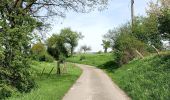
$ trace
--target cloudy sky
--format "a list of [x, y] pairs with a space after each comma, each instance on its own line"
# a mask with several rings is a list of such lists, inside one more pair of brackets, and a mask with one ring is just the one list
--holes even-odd
[[[85, 36], [84, 39], [79, 41], [79, 44], [77, 48], [76, 49], [77, 51], [80, 47], [80, 46], [85, 44], [89, 46], [91, 46], [93, 52], [96, 51], [103, 50], [102, 45], [101, 47], [102, 41], [102, 37], [108, 30], [118, 26], [130, 20], [130, 0], [111, 0], [106, 10], [102, 11], [103, 12], [98, 11], [94, 11], [90, 13], [86, 14], [71, 12], [67, 13], [67, 17], [63, 19], [58, 19], [60, 20], [56, 21], [51, 30], [50, 33], [55, 33], [59, 32], [62, 28], [69, 27], [73, 30], [75, 31], [82, 32], [83, 35]], [[135, 0], [135, 15], [146, 15], [145, 10], [148, 5], [148, 1], [151, 1], [149, 0]]]

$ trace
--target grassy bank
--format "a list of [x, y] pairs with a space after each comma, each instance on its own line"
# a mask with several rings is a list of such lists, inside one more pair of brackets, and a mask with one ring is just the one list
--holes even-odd
[[[105, 58], [107, 54], [105, 56], [103, 53], [104, 58], [108, 60], [106, 61], [102, 60], [102, 63], [101, 60], [98, 58], [101, 56], [97, 55], [91, 55], [89, 60], [88, 57], [87, 57], [85, 62], [81, 61], [81, 62], [79, 60], [77, 55], [77, 58], [75, 57], [71, 60], [72, 58], [69, 58], [69, 62], [70, 61], [74, 61], [74, 62], [92, 65], [102, 68], [106, 69], [105, 70], [108, 74], [113, 80], [115, 82], [119, 85], [119, 87], [123, 89], [133, 100], [169, 100], [170, 96], [170, 53], [164, 53], [166, 54], [162, 54], [159, 56], [153, 56], [147, 57], [141, 60], [136, 60], [132, 61], [128, 64], [118, 67], [113, 63], [113, 59], [109, 58]], [[75, 58], [78, 60], [76, 62]]]
[[[80, 76], [81, 72], [81, 70], [77, 67], [76, 67], [72, 64], [66, 64], [67, 68], [67, 73], [60, 75], [62, 76], [57, 76], [56, 73], [56, 62], [52, 63], [40, 62], [33, 62], [32, 66], [31, 66], [34, 73], [34, 77], [37, 84], [37, 88], [36, 88], [30, 93], [25, 94], [21, 94], [18, 96], [12, 97], [8, 99], [11, 100], [61, 100], [64, 95], [74, 83], [79, 76]], [[54, 69], [50, 75], [49, 73], [54, 66]], [[44, 67], [45, 69], [45, 70], [43, 74], [41, 74]]]

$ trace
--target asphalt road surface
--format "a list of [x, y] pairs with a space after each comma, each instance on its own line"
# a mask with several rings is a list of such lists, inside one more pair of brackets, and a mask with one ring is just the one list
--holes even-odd
[[92, 66], [77, 64], [76, 65], [80, 67], [83, 71], [82, 75], [80, 77], [68, 92], [63, 98], [63, 100], [130, 100], [130, 98], [114, 83], [112, 81], [101, 69], [96, 68]]

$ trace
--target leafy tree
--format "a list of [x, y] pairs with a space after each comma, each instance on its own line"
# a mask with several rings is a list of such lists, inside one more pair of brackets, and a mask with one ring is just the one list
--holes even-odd
[[116, 48], [114, 47], [115, 45], [116, 38], [118, 34], [119, 33], [122, 31], [126, 31], [126, 33], [131, 33], [131, 30], [129, 29], [131, 29], [129, 24], [127, 24], [129, 23], [125, 24], [120, 27], [116, 28], [112, 30], [110, 30], [103, 36], [105, 40], [109, 41], [110, 43], [111, 48], [114, 50]]
[[158, 21], [157, 25], [159, 30], [159, 34], [161, 35], [162, 39], [167, 40], [169, 40], [170, 35], [168, 34], [170, 34], [169, 31], [169, 27], [170, 23], [169, 19], [170, 13], [170, 0], [159, 0], [157, 3], [151, 2], [149, 7], [148, 12], [149, 15], [154, 15], [157, 19], [157, 23]]
[[65, 42], [66, 43], [70, 45], [71, 56], [72, 56], [75, 48], [78, 44], [79, 39], [82, 39], [83, 37], [81, 33], [78, 33], [73, 31], [69, 28], [64, 28], [66, 29], [62, 29], [60, 33], [60, 35], [64, 38]]
[[[10, 86], [15, 88], [21, 92], [29, 92], [34, 86], [35, 85], [33, 80], [30, 75], [29, 68], [29, 60], [28, 58], [30, 54], [30, 50], [31, 46], [30, 47], [30, 42], [32, 38], [32, 33], [31, 33], [34, 29], [40, 25], [40, 23], [38, 22], [29, 15], [24, 9], [20, 9], [20, 7], [17, 7], [13, 8], [14, 5], [8, 0], [6, 0], [2, 2], [1, 1], [2, 5], [0, 5], [0, 26], [2, 27], [2, 31], [0, 33], [0, 43], [2, 50], [2, 54], [3, 58], [1, 59], [0, 68], [2, 72], [0, 72], [0, 81], [2, 81], [2, 84], [6, 84], [8, 87], [10, 83]], [[4, 96], [1, 97], [5, 97], [5, 94]]]
[[170, 8], [168, 9], [163, 9], [162, 12], [163, 14], [158, 17], [159, 21], [159, 28], [158, 26], [161, 36], [164, 38], [162, 39], [169, 40], [170, 42]]
[[[136, 33], [135, 30], [132, 34], [131, 29], [131, 28], [130, 24], [126, 23], [128, 24], [125, 24], [117, 28], [115, 28], [115, 30], [110, 31], [105, 35], [105, 39], [106, 37], [107, 39], [113, 41], [110, 43], [114, 43], [112, 45], [115, 50], [116, 59], [115, 60], [119, 65], [124, 64], [128, 63], [128, 62], [136, 57], [140, 54], [145, 54], [146, 48], [146, 46], [144, 42], [140, 41], [141, 40], [137, 38], [138, 34], [134, 34]], [[139, 32], [141, 32], [140, 29]]]
[[84, 45], [79, 48], [84, 51], [85, 54], [86, 52], [91, 50], [91, 47], [86, 45]]
[[45, 45], [40, 42], [35, 44], [34, 44], [31, 49], [32, 53], [35, 54], [39, 54], [46, 51]]
[[47, 52], [44, 44], [40, 42], [39, 42], [35, 44], [34, 44], [31, 49], [31, 53], [33, 53], [31, 55], [34, 60], [43, 61], [49, 62], [53, 62], [53, 57], [48, 54]]
[[[78, 12], [87, 12], [97, 7], [102, 7], [106, 5], [107, 4], [107, 0], [76, 0], [72, 1], [68, 0], [61, 1], [63, 0], [5, 0], [1, 0], [0, 3], [0, 49], [2, 53], [1, 54], [2, 56], [0, 66], [2, 72], [0, 74], [0, 81], [4, 80], [3, 81], [3, 84], [11, 85], [13, 87], [17, 88], [19, 91], [24, 92], [28, 92], [34, 87], [34, 83], [32, 78], [30, 76], [29, 70], [29, 65], [28, 58], [30, 54], [31, 42], [30, 42], [33, 38], [32, 33], [35, 28], [42, 26], [43, 19], [54, 16], [59, 16], [64, 17], [66, 11], [71, 10]], [[5, 97], [6, 95], [2, 96], [0, 97]], [[2, 88], [0, 91], [1, 92]]]
[[107, 53], [107, 50], [110, 46], [110, 41], [104, 40], [101, 41], [103, 42], [102, 45], [104, 49], [104, 52]]
[[127, 33], [119, 33], [119, 35], [117, 35], [115, 43], [116, 55], [117, 59], [116, 60], [117, 63], [121, 65], [121, 64], [125, 64], [132, 60], [133, 59], [138, 56], [138, 52], [139, 53], [145, 54], [146, 50], [145, 51], [146, 47], [145, 43], [144, 43], [140, 41], [132, 35]]
[[58, 60], [60, 55], [63, 54], [61, 55], [68, 56], [68, 51], [65, 45], [65, 41], [63, 37], [59, 35], [54, 34], [49, 38], [47, 40], [47, 49], [48, 53]]
[[149, 16], [147, 17], [136, 17], [136, 19], [134, 25], [134, 32], [132, 33], [136, 38], [145, 43], [149, 45], [153, 45], [157, 48], [161, 50], [162, 48], [161, 36], [160, 36], [158, 28], [158, 22], [157, 17], [153, 14], [149, 14]]

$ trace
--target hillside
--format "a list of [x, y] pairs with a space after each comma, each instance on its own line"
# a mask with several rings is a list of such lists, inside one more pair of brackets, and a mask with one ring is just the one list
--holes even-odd
[[[80, 56], [76, 56], [72, 58], [69, 58], [68, 61], [71, 61], [84, 64], [94, 65], [101, 68], [104, 68], [106, 72], [112, 78], [114, 82], [116, 82], [119, 86], [121, 88], [134, 100], [168, 100], [170, 97], [170, 65], [170, 53], [165, 53], [158, 56], [150, 56], [145, 58], [141, 60], [134, 60], [127, 64], [120, 67], [115, 66], [111, 57], [114, 58], [110, 53], [108, 57], [108, 54], [104, 55], [104, 54], [88, 55], [86, 56], [85, 54], [86, 59], [84, 61], [80, 61]], [[102, 55], [102, 56], [100, 59], [98, 58]], [[110, 62], [109, 60], [110, 58]]]

